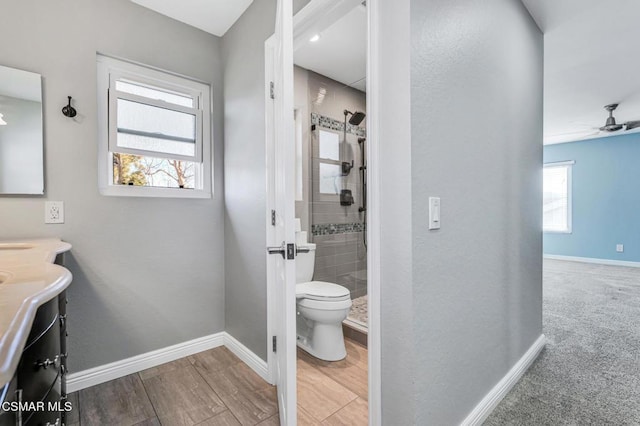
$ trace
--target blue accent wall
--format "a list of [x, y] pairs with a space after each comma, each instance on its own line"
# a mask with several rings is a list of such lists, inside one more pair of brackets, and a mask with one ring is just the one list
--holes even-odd
[[[544, 163], [574, 160], [572, 175], [573, 201], [572, 234], [544, 233], [543, 249], [546, 254], [640, 262], [640, 134], [631, 134], [576, 142], [544, 146]], [[616, 244], [624, 244], [624, 253], [616, 253]]]

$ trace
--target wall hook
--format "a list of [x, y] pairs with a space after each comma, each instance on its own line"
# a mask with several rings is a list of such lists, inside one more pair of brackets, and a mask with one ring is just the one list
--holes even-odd
[[72, 118], [76, 116], [78, 114], [77, 113], [76, 109], [71, 106], [71, 101], [72, 97], [68, 95], [68, 105], [67, 105], [62, 108], [62, 112], [64, 116]]

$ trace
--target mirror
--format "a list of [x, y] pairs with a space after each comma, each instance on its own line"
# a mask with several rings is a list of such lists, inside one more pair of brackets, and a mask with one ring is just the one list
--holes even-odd
[[44, 194], [43, 137], [42, 110], [42, 94], [41, 75], [34, 73], [0, 66], [0, 194], [9, 194], [40, 195]]

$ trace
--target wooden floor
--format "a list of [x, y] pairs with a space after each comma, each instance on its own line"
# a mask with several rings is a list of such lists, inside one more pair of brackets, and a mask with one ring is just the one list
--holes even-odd
[[[115, 426], [190, 425], [254, 425], [271, 426], [279, 425], [276, 388], [268, 384], [225, 347], [219, 347], [77, 392], [69, 396], [74, 408], [68, 418], [67, 426], [111, 425]], [[330, 363], [316, 360], [300, 350], [298, 362], [298, 425], [367, 425], [367, 350], [358, 344], [346, 339], [348, 355], [346, 360]]]
[[336, 362], [328, 362], [319, 360], [298, 349], [297, 377], [298, 417], [298, 425], [340, 425], [351, 426], [368, 425], [368, 363], [367, 348], [349, 339], [345, 339], [347, 351], [347, 359]]
[[207, 351], [80, 391], [70, 396], [73, 406], [79, 409], [71, 413], [68, 425], [97, 426], [107, 425], [111, 426], [192, 425], [210, 426], [215, 425], [279, 425], [276, 388], [268, 384], [225, 347], [219, 347]]

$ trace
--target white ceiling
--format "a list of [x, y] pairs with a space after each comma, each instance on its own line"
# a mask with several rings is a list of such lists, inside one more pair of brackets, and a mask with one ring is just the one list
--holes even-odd
[[[367, 19], [366, 7], [360, 4], [361, 0], [352, 0], [341, 3], [348, 8], [350, 4], [357, 5], [340, 19], [320, 31], [321, 38], [315, 43], [308, 42], [296, 46], [295, 63], [300, 66], [331, 78], [365, 92], [366, 81]], [[167, 16], [218, 36], [223, 36], [227, 31], [251, 4], [254, 0], [130, 0], [133, 2]]]
[[636, 0], [522, 0], [544, 33], [544, 127], [545, 143], [552, 143], [621, 134], [625, 131], [598, 134], [596, 128], [604, 125], [608, 113], [602, 107], [607, 104], [616, 103], [620, 105], [614, 115], [619, 123], [632, 120], [640, 120], [640, 57], [637, 53], [637, 44], [640, 39], [640, 1]]
[[295, 51], [294, 62], [301, 67], [308, 69], [365, 92], [366, 86], [367, 32], [367, 12], [365, 6], [359, 4], [341, 18], [324, 30], [320, 31], [320, 39], [315, 42], [304, 43]]
[[182, 0], [178, 1], [174, 0], [131, 0], [133, 2], [167, 16], [218, 36], [223, 36], [226, 32], [250, 5], [254, 0]]

